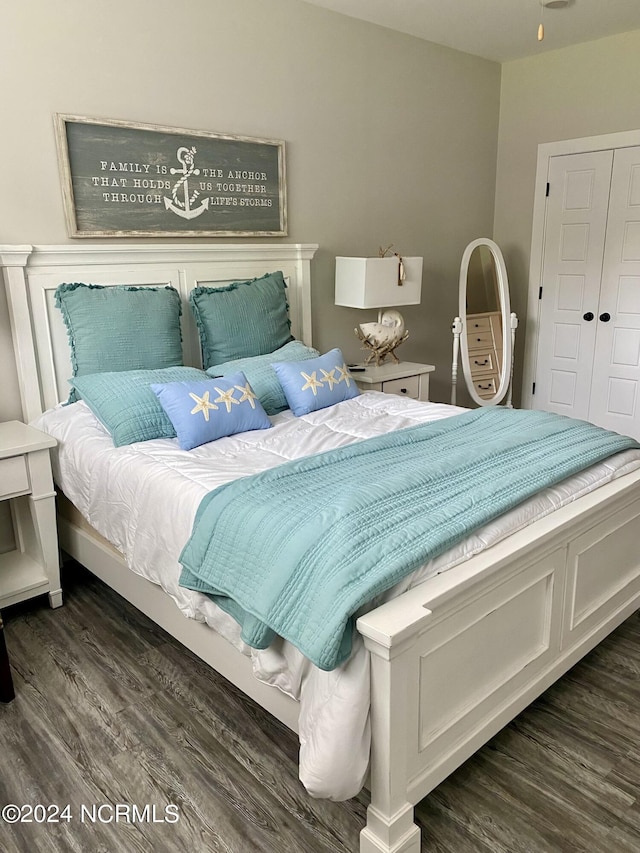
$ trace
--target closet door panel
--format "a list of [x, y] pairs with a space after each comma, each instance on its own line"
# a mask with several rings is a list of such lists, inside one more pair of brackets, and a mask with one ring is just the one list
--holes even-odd
[[588, 417], [600, 290], [613, 150], [552, 157], [549, 168], [549, 196], [547, 203], [543, 265], [543, 287], [540, 311], [538, 350], [534, 407], [584, 419]]
[[614, 157], [599, 309], [589, 420], [607, 428], [640, 438], [640, 147], [617, 149]]

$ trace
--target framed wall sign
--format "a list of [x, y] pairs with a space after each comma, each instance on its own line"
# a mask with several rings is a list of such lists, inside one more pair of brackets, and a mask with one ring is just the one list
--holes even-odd
[[113, 120], [56, 114], [55, 123], [64, 205], [68, 231], [71, 237], [174, 236], [286, 236], [287, 230], [284, 142]]

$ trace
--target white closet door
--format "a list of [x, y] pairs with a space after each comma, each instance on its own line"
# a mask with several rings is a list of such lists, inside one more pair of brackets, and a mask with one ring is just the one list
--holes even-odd
[[590, 407], [588, 419], [602, 426], [640, 439], [640, 147], [617, 149], [614, 157], [600, 301], [598, 309], [597, 333]]
[[588, 418], [595, 339], [599, 324], [597, 320], [613, 152], [607, 151], [553, 157], [550, 161], [543, 264], [543, 285], [539, 324], [539, 334], [534, 407], [584, 419]]

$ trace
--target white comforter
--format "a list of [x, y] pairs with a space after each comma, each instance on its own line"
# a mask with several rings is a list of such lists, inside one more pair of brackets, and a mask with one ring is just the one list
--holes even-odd
[[[288, 411], [272, 418], [275, 428], [225, 438], [187, 452], [179, 449], [176, 440], [155, 440], [115, 449], [108, 434], [83, 402], [51, 409], [33, 423], [58, 439], [59, 444], [54, 456], [54, 476], [57, 484], [93, 527], [121, 551], [131, 569], [163, 587], [186, 616], [206, 622], [252, 659], [255, 676], [300, 700], [300, 778], [311, 795], [339, 800], [354, 796], [364, 784], [369, 758], [369, 658], [358, 636], [349, 662], [330, 673], [317, 669], [288, 642], [280, 640], [264, 651], [251, 650], [240, 640], [238, 624], [205, 596], [179, 587], [179, 554], [188, 538], [199, 502], [208, 491], [230, 480], [270, 468], [288, 460], [323, 451], [386, 432], [459, 413], [464, 410], [441, 404], [423, 403], [376, 392], [368, 392], [356, 398], [297, 419]], [[606, 461], [544, 492], [482, 529], [390, 590], [385, 599], [467, 558], [519, 528], [622, 473], [640, 467], [640, 451], [630, 451]]]

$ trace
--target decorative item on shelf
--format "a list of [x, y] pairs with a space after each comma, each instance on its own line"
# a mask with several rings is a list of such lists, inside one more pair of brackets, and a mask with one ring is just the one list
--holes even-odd
[[[421, 299], [422, 267], [424, 260], [420, 257], [401, 257], [399, 253], [389, 254], [394, 246], [390, 245], [386, 249], [380, 248], [378, 257], [336, 257], [335, 304], [339, 306], [366, 309], [419, 304]], [[388, 355], [398, 364], [398, 358], [394, 350], [409, 337], [402, 315], [395, 310], [379, 311], [377, 322], [362, 323], [353, 331], [369, 352], [364, 364], [375, 361], [376, 365], [382, 364]]]

